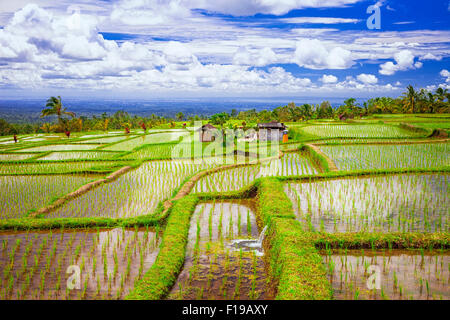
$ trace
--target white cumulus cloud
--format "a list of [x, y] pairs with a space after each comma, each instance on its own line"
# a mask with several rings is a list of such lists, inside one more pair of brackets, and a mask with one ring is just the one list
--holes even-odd
[[410, 50], [403, 50], [394, 54], [394, 59], [396, 63], [389, 61], [381, 65], [380, 68], [379, 73], [383, 75], [392, 75], [399, 71], [403, 71], [411, 69], [416, 69], [421, 68], [423, 64], [420, 62], [414, 62], [415, 57]]
[[359, 74], [356, 79], [365, 84], [376, 84], [378, 81], [377, 77], [371, 74], [366, 74], [362, 73], [364, 74]]
[[441, 76], [446, 78], [446, 82], [449, 83], [450, 83], [450, 72], [448, 70], [444, 69], [440, 72], [440, 74]]
[[122, 0], [116, 4], [111, 14], [111, 18], [113, 21], [120, 22], [127, 25], [154, 25], [163, 24], [181, 19], [190, 16], [190, 9], [187, 5], [186, 1], [176, 0]]
[[322, 8], [341, 7], [363, 1], [364, 0], [251, 0], [247, 1], [237, 0], [189, 0], [185, 3], [189, 3], [190, 7], [202, 8], [211, 11], [219, 12], [239, 16], [246, 16], [261, 13], [279, 15], [285, 14], [294, 9], [317, 8]]
[[331, 84], [336, 83], [338, 82], [338, 78], [336, 76], [332, 75], [326, 75], [324, 74], [320, 79], [321, 82], [325, 84]]
[[301, 67], [312, 69], [345, 69], [351, 67], [354, 63], [351, 52], [338, 46], [328, 47], [322, 42], [316, 39], [302, 39], [297, 44], [293, 60], [296, 63]]
[[287, 18], [279, 19], [278, 21], [286, 23], [295, 24], [338, 24], [357, 23], [361, 21], [360, 19], [341, 18], [323, 17], [297, 17], [293, 18]]
[[233, 63], [239, 65], [243, 65], [256, 66], [260, 67], [275, 63], [279, 60], [276, 54], [271, 48], [265, 47], [261, 49], [253, 50], [246, 47], [241, 47], [236, 52], [233, 57]]

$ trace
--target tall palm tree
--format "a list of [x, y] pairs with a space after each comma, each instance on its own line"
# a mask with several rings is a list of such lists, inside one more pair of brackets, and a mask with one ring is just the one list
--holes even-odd
[[58, 117], [58, 121], [60, 126], [62, 130], [65, 130], [65, 121], [63, 121], [63, 115], [67, 115], [71, 117], [75, 117], [75, 113], [68, 111], [67, 110], [67, 109], [63, 107], [61, 98], [60, 96], [56, 97], [51, 96], [47, 101], [46, 104], [46, 109], [42, 110], [41, 114], [41, 118], [48, 116], [55, 115]]
[[428, 102], [427, 100], [429, 107], [429, 111], [430, 113], [434, 113], [435, 109], [436, 101], [435, 102], [436, 96], [432, 92], [428, 92]]
[[443, 102], [445, 100], [446, 96], [448, 93], [448, 89], [444, 89], [441, 87], [440, 87], [436, 89], [436, 97], [438, 101], [439, 102]]
[[410, 113], [415, 113], [416, 109], [416, 103], [417, 93], [414, 88], [414, 87], [410, 85], [407, 87], [407, 91], [403, 94], [405, 95], [404, 98], [406, 101], [407, 110], [410, 111], [412, 112]]
[[301, 117], [305, 120], [309, 120], [312, 116], [313, 112], [311, 105], [307, 104], [304, 104], [300, 106], [300, 113]]

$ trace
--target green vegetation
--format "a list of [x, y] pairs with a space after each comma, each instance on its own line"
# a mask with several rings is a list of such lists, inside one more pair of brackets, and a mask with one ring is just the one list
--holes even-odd
[[162, 299], [167, 294], [169, 289], [174, 283], [182, 267], [184, 262], [191, 215], [194, 211], [199, 198], [193, 196], [186, 196], [175, 203], [172, 208], [168, 219], [157, 260], [136, 285], [127, 297], [127, 299], [150, 300]]
[[297, 129], [308, 135], [323, 138], [339, 137], [340, 138], [371, 138], [375, 137], [386, 138], [401, 138], [419, 136], [424, 135], [403, 129], [402, 128], [390, 125], [373, 124], [361, 125], [356, 124], [350, 125], [343, 125], [331, 124], [329, 125], [308, 126]]
[[[0, 299], [161, 299], [166, 298], [203, 299], [365, 299], [448, 298], [443, 280], [448, 278], [447, 258], [450, 245], [448, 187], [450, 167], [448, 141], [444, 136], [430, 136], [432, 129], [445, 129], [449, 118], [439, 107], [429, 114], [387, 115], [377, 113], [371, 103], [362, 109], [351, 99], [336, 113], [326, 103], [318, 107], [289, 105], [270, 112], [239, 112], [214, 118], [218, 126], [250, 128], [260, 121], [281, 120], [288, 122], [289, 142], [281, 145], [281, 154], [270, 142], [265, 151], [258, 140], [238, 146], [239, 135], [229, 149], [194, 162], [188, 152], [193, 150], [194, 135], [186, 129], [169, 130], [184, 125], [153, 117], [150, 123], [123, 113], [83, 121], [84, 130], [95, 124], [95, 132], [73, 131], [77, 119], [60, 120], [74, 132], [68, 137], [61, 133], [53, 134], [19, 135], [17, 144], [10, 137], [0, 138], [0, 229], [2, 273]], [[370, 261], [382, 267], [384, 258], [392, 257], [383, 275], [388, 281], [376, 292], [367, 293], [364, 286]], [[80, 264], [89, 276], [82, 279], [82, 289], [77, 295], [65, 289], [65, 267], [70, 263]], [[256, 241], [267, 226], [262, 249], [246, 251], [232, 241]], [[408, 97], [408, 112], [425, 112], [419, 100]], [[350, 119], [352, 112], [356, 118], [345, 122], [328, 118], [344, 114]], [[222, 146], [222, 142], [202, 143], [202, 150]], [[385, 106], [399, 101], [377, 100]], [[404, 274], [415, 273], [410, 282]], [[180, 113], [177, 118], [182, 121], [186, 117]]]
[[338, 146], [322, 146], [321, 150], [334, 161], [339, 170], [373, 169], [413, 168], [428, 168], [450, 166], [450, 159], [448, 156], [450, 152], [450, 143], [433, 143], [435, 144], [383, 145], [360, 145]]
[[54, 175], [50, 176], [0, 176], [0, 207], [0, 219], [6, 219], [23, 217], [32, 210], [40, 209], [56, 198], [56, 199], [70, 192], [95, 179], [94, 177], [69, 175]]

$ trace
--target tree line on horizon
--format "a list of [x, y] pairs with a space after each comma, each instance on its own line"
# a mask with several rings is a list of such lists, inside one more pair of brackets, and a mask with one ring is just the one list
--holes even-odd
[[208, 117], [200, 115], [191, 116], [186, 118], [182, 112], [178, 112], [174, 118], [159, 116], [153, 114], [149, 117], [143, 117], [129, 114], [125, 111], [118, 111], [111, 115], [104, 113], [100, 116], [95, 116], [90, 117], [82, 116], [77, 117], [75, 113], [67, 110], [63, 105], [61, 97], [50, 97], [41, 113], [41, 118], [55, 117], [57, 121], [52, 123], [48, 122], [41, 124], [12, 124], [0, 118], [0, 135], [26, 134], [37, 133], [94, 131], [125, 130], [140, 128], [147, 130], [155, 127], [162, 128], [172, 128], [178, 127], [187, 125], [193, 126], [195, 121], [208, 120], [212, 124], [222, 126], [231, 119], [240, 120], [244, 123], [255, 123], [275, 121], [284, 122], [292, 122], [307, 121], [313, 119], [332, 119], [343, 120], [364, 117], [376, 114], [403, 114], [426, 113], [450, 113], [450, 94], [447, 89], [437, 88], [434, 93], [424, 89], [417, 91], [410, 84], [399, 98], [381, 97], [370, 99], [361, 105], [353, 98], [346, 99], [342, 105], [334, 109], [329, 102], [325, 101], [317, 105], [305, 104], [298, 106], [293, 102], [285, 106], [281, 106], [271, 110], [263, 110], [259, 112], [255, 109], [240, 112], [236, 109], [232, 109], [230, 114], [223, 112]]

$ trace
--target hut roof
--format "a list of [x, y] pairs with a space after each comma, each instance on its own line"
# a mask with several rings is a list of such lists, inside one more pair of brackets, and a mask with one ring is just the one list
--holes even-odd
[[200, 128], [196, 130], [198, 131], [202, 130], [201, 131], [211, 130], [218, 129], [209, 123], [204, 125]]
[[263, 128], [278, 129], [282, 130], [286, 129], [286, 126], [282, 123], [277, 122], [275, 121], [271, 121], [273, 122], [265, 123], [260, 123], [258, 124], [258, 128]]

